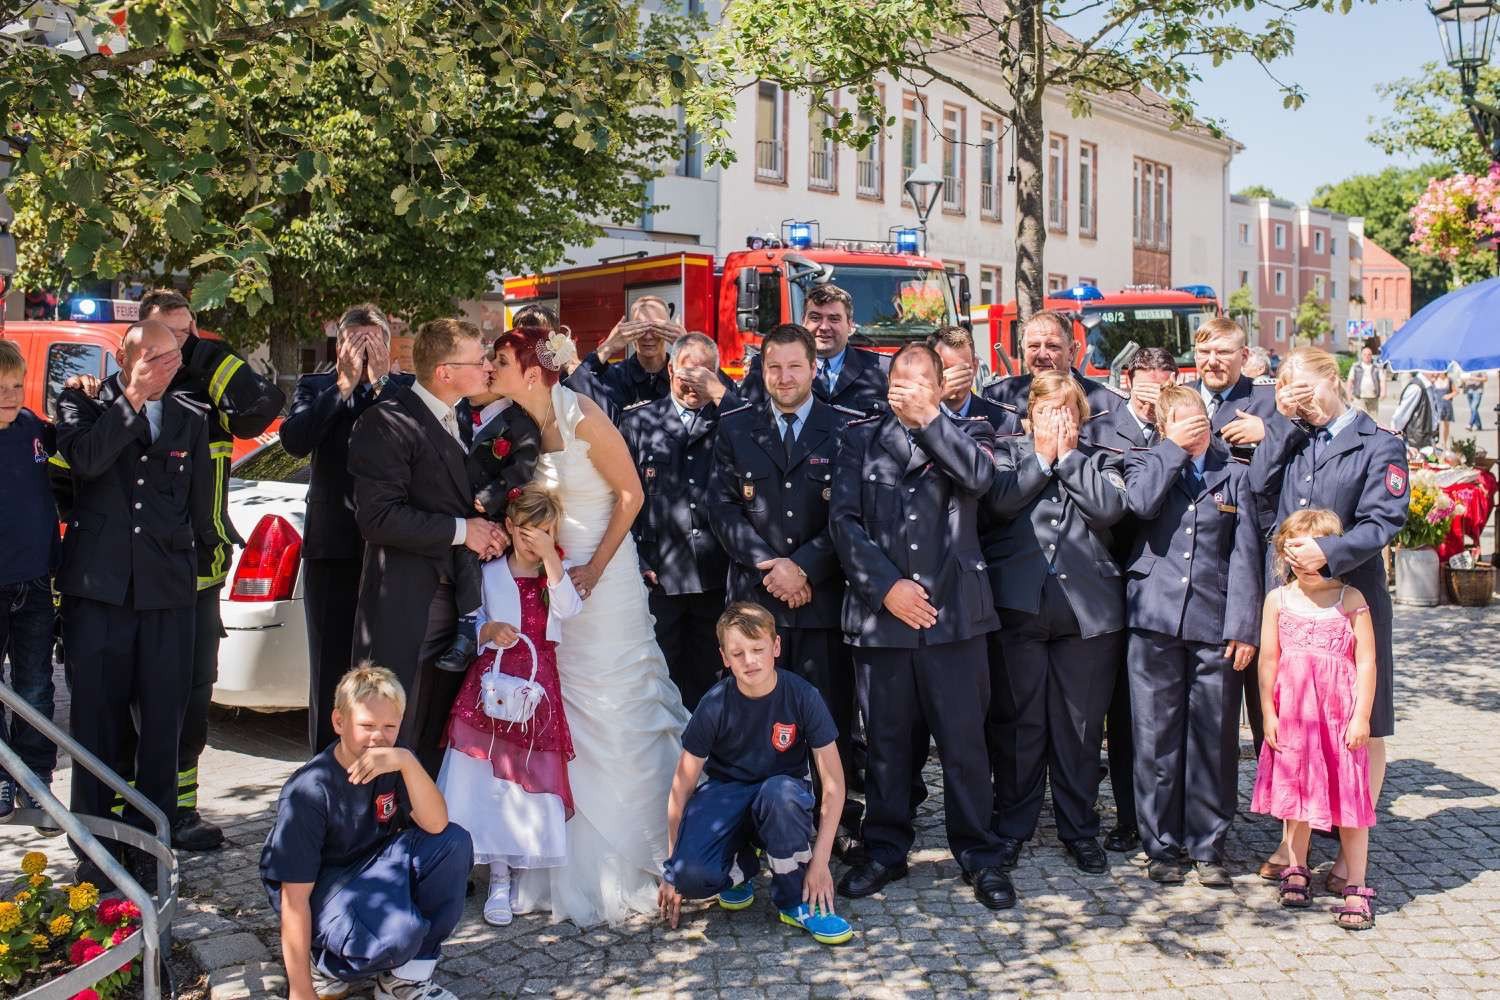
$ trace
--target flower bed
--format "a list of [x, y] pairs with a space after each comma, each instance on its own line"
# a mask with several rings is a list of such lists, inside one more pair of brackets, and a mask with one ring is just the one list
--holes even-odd
[[[139, 932], [141, 913], [135, 903], [114, 898], [102, 899], [92, 883], [69, 885], [57, 883], [47, 875], [48, 857], [37, 851], [23, 856], [20, 875], [0, 897], [0, 984], [7, 994], [21, 993], [92, 959]], [[120, 996], [138, 973], [138, 962], [132, 961], [74, 996], [74, 1000], [110, 1000]]]

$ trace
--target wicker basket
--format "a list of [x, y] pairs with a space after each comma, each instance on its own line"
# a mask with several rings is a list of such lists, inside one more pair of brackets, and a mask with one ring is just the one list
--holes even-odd
[[1448, 593], [1454, 604], [1469, 607], [1486, 607], [1490, 605], [1495, 587], [1495, 574], [1493, 566], [1486, 563], [1480, 563], [1471, 569], [1462, 569], [1445, 567]]

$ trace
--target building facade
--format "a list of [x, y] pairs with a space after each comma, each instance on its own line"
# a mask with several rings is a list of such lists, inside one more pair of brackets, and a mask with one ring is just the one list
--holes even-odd
[[1379, 337], [1384, 342], [1411, 317], [1411, 277], [1410, 268], [1383, 248], [1367, 240], [1364, 245], [1363, 294], [1362, 317], [1366, 325], [1367, 334]]

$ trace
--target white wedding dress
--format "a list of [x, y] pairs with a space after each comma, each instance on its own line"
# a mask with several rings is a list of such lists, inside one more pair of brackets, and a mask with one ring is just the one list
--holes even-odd
[[[635, 913], [655, 912], [658, 880], [667, 852], [666, 807], [681, 748], [680, 736], [688, 718], [657, 642], [633, 539], [628, 533], [577, 616], [564, 621], [557, 656], [562, 695], [576, 755], [568, 770], [576, 811], [566, 825], [567, 858], [564, 867], [522, 872], [515, 892], [522, 911], [550, 908], [555, 920], [570, 920], [582, 926], [622, 920]], [[575, 392], [559, 385], [551, 390], [555, 413], [564, 448], [541, 456], [535, 478], [559, 494], [565, 511], [558, 538], [570, 562], [580, 566], [589, 560], [604, 535], [616, 498], [589, 458], [589, 445], [574, 434], [583, 413]]]

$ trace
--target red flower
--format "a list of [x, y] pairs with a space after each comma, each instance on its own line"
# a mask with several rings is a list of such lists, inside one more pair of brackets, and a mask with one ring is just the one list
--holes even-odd
[[93, 988], [87, 988], [75, 994], [70, 1000], [100, 1000], [99, 994]]
[[134, 902], [127, 900], [121, 900], [119, 910], [120, 917], [127, 921], [135, 921], [140, 919], [141, 915], [140, 908]]
[[513, 487], [507, 494], [507, 501], [514, 501], [521, 496], [522, 490], [520, 487]]
[[112, 926], [120, 921], [121, 900], [114, 898], [107, 898], [98, 903], [97, 912], [98, 919], [107, 926]]
[[106, 949], [95, 943], [91, 943], [90, 946], [83, 949], [82, 956], [85, 963], [103, 954]]
[[510, 442], [503, 437], [499, 437], [494, 440], [491, 448], [493, 456], [497, 459], [503, 459], [507, 457], [510, 452], [512, 447]]
[[116, 928], [111, 937], [111, 945], [118, 945], [136, 932], [136, 928], [127, 925]]
[[88, 937], [84, 936], [77, 939], [72, 943], [69, 952], [69, 960], [74, 966], [82, 964], [85, 960], [83, 956], [84, 950], [91, 945], [97, 946], [95, 941]]

